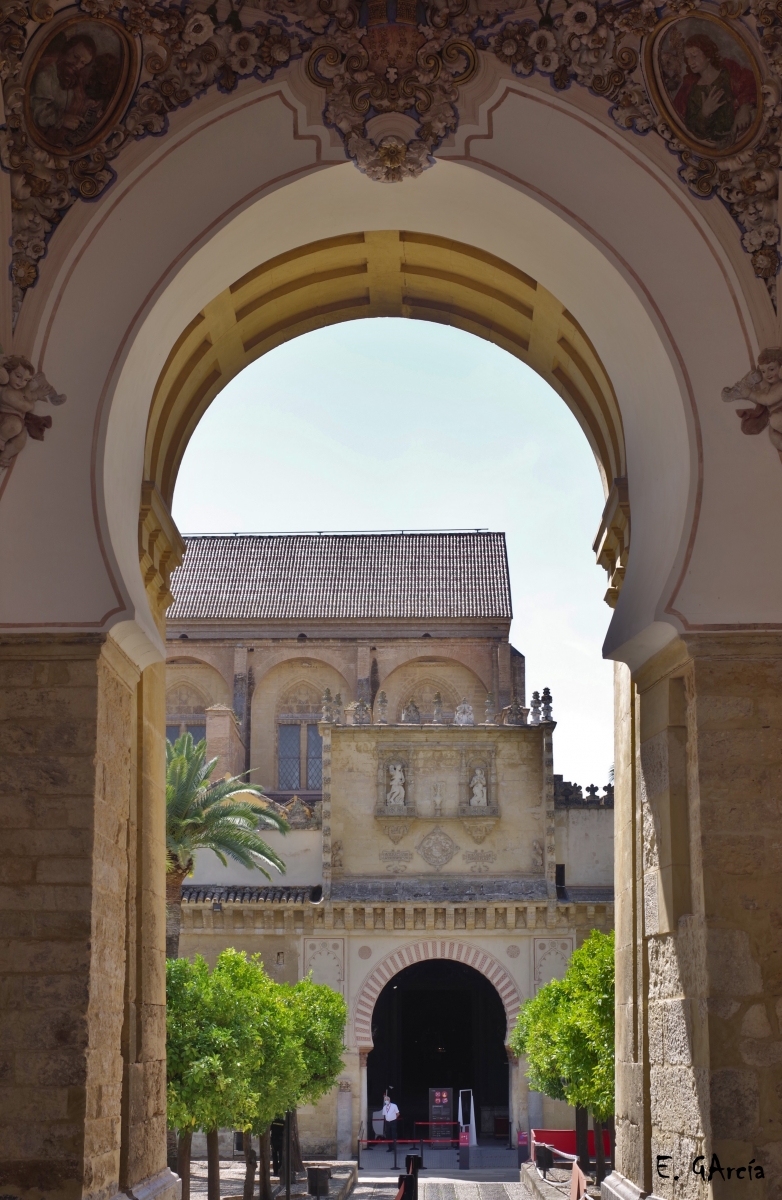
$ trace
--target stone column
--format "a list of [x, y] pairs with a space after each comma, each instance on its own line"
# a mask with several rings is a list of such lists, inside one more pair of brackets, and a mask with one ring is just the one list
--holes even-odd
[[647, 1192], [672, 1200], [703, 1195], [704, 1180], [692, 1169], [718, 1161], [723, 1173], [712, 1177], [729, 1190], [748, 1180], [748, 1163], [757, 1195], [777, 1195], [782, 1174], [782, 853], [782, 807], [779, 790], [782, 768], [782, 635], [749, 633], [688, 635], [669, 645], [631, 679], [625, 667], [617, 667], [616, 839], [617, 921], [617, 1170], [603, 1186], [606, 1196], [629, 1198]]
[[345, 1161], [351, 1159], [355, 1152], [352, 1135], [352, 1086], [350, 1080], [340, 1080], [338, 1085], [337, 1102], [336, 1154], [338, 1160]]
[[374, 1139], [374, 1134], [371, 1124], [371, 1116], [368, 1110], [367, 1061], [370, 1050], [359, 1050], [359, 1090], [360, 1102], [359, 1129], [363, 1128], [365, 1138]]
[[125, 990], [125, 1010], [122, 1035], [123, 1079], [120, 1186], [128, 1195], [166, 1200], [179, 1194], [179, 1181], [167, 1170], [165, 1158], [166, 1123], [165, 1024], [166, 986], [165, 947], [165, 663], [160, 662], [143, 670], [136, 692], [136, 735], [134, 747], [134, 773], [128, 835], [127, 944]]
[[173, 1200], [179, 1185], [165, 1165], [164, 973], [152, 946], [163, 947], [162, 880], [152, 844], [162, 841], [148, 797], [156, 790], [158, 825], [161, 821], [159, 768], [139, 752], [139, 738], [149, 718], [162, 745], [163, 707], [148, 716], [138, 670], [107, 635], [96, 635], [5, 637], [0, 645], [0, 810], [2, 814], [0, 1000], [2, 1007], [3, 1138], [0, 1144], [0, 1190], [16, 1197], [105, 1198], [144, 1187], [149, 1195]]

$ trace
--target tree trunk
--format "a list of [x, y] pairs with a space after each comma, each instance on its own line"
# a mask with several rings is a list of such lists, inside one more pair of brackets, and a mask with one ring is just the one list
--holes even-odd
[[304, 1173], [304, 1165], [300, 1145], [298, 1121], [297, 1110], [292, 1110], [291, 1115], [291, 1180], [295, 1179], [296, 1175], [300, 1173]]
[[179, 945], [181, 917], [182, 885], [191, 868], [191, 863], [185, 871], [178, 867], [167, 872], [166, 879], [166, 958], [179, 958]]
[[613, 1114], [607, 1120], [605, 1124], [609, 1132], [610, 1146], [610, 1156], [611, 1170], [615, 1169], [616, 1144], [615, 1125], [615, 1119]]
[[606, 1175], [605, 1166], [605, 1156], [603, 1136], [603, 1124], [593, 1115], [593, 1124], [595, 1140], [596, 1160], [596, 1181], [598, 1185], [602, 1183]]
[[218, 1129], [207, 1131], [206, 1137], [207, 1145], [208, 1175], [207, 1182], [207, 1200], [220, 1200], [220, 1177], [219, 1154], [219, 1138]]
[[170, 1170], [176, 1171], [177, 1167], [178, 1151], [178, 1138], [176, 1130], [171, 1129], [167, 1129], [167, 1163]]
[[190, 1200], [190, 1173], [192, 1130], [179, 1133], [177, 1149], [177, 1172], [181, 1181], [181, 1200]]
[[243, 1147], [245, 1159], [245, 1177], [243, 1189], [243, 1200], [254, 1200], [254, 1191], [255, 1175], [258, 1162], [258, 1157], [252, 1145], [252, 1134], [248, 1131], [243, 1131]]
[[576, 1107], [575, 1113], [576, 1129], [576, 1152], [578, 1156], [579, 1165], [584, 1175], [589, 1175], [591, 1171], [588, 1138], [588, 1112], [587, 1108]]
[[260, 1200], [272, 1200], [272, 1194], [270, 1178], [271, 1170], [271, 1155], [270, 1132], [268, 1128], [260, 1137], [259, 1177], [260, 1191]]

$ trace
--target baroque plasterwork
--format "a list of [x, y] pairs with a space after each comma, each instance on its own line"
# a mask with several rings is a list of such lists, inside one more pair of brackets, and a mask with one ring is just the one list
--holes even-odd
[[[603, 98], [614, 121], [624, 130], [660, 137], [680, 160], [679, 176], [697, 198], [719, 197], [738, 223], [743, 247], [774, 299], [779, 262], [776, 206], [782, 87], [782, 7], [771, 0], [725, 0], [718, 8], [699, 0], [673, 0], [656, 8], [651, 0], [596, 4], [586, 0], [431, 0], [367, 0], [196, 0], [179, 4], [164, 0], [89, 0], [55, 11], [46, 0], [2, 0], [0, 23], [0, 75], [3, 79], [6, 121], [0, 132], [0, 163], [10, 172], [13, 208], [12, 273], [17, 314], [26, 289], [34, 285], [50, 236], [77, 199], [95, 200], [115, 178], [113, 163], [128, 142], [167, 132], [169, 114], [213, 88], [231, 94], [245, 79], [267, 80], [302, 55], [308, 79], [323, 92], [323, 120], [342, 137], [348, 157], [373, 180], [393, 182], [417, 175], [434, 162], [433, 153], [458, 126], [460, 93], [477, 71], [482, 54], [513, 76], [543, 75], [560, 92], [576, 84]], [[654, 95], [644, 54], [656, 29], [672, 18], [695, 10], [734, 28], [753, 49], [762, 83], [763, 113], [752, 141], [734, 154], [699, 152], [675, 130]], [[30, 132], [24, 88], [50, 22], [70, 20], [81, 11], [85, 18], [116, 21], [138, 46], [139, 75], [128, 104], [104, 135], [87, 149], [55, 154]]]

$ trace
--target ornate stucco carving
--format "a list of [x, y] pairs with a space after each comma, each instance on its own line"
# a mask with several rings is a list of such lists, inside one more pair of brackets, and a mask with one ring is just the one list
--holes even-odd
[[376, 814], [376, 818], [379, 822], [384, 832], [393, 843], [397, 843], [408, 834], [412, 824], [413, 818], [405, 820], [401, 820], [395, 817], [388, 817]]
[[139, 560], [142, 575], [154, 614], [161, 620], [173, 600], [170, 585], [171, 575], [184, 558], [185, 546], [166, 504], [156, 487], [146, 480], [142, 485], [138, 538]]
[[600, 526], [593, 547], [598, 564], [606, 570], [608, 577], [608, 588], [604, 598], [606, 603], [612, 608], [616, 606], [626, 570], [629, 552], [630, 538], [630, 510], [627, 480], [624, 476], [614, 480], [604, 508]]
[[447, 864], [460, 849], [457, 843], [438, 825], [423, 837], [416, 847], [417, 851], [428, 864], [438, 870]]
[[[6, 121], [0, 132], [0, 161], [13, 178], [13, 279], [17, 312], [26, 289], [34, 284], [51, 234], [77, 199], [94, 200], [116, 177], [113, 164], [129, 142], [166, 132], [170, 113], [213, 88], [230, 94], [248, 79], [266, 80], [304, 55], [307, 78], [324, 93], [323, 120], [342, 136], [348, 156], [373, 179], [392, 182], [416, 175], [434, 162], [433, 153], [459, 123], [459, 101], [483, 59], [510, 76], [542, 75], [560, 92], [576, 84], [602, 98], [620, 129], [659, 136], [680, 161], [679, 177], [697, 198], [719, 197], [737, 222], [744, 250], [774, 297], [779, 263], [776, 200], [782, 102], [782, 13], [772, 0], [737, 0], [714, 7], [700, 0], [673, 0], [656, 8], [650, 0], [597, 4], [584, 0], [550, 0], [528, 11], [525, 0], [434, 0], [422, 14], [412, 0], [398, 0], [392, 11], [387, 0], [370, 0], [365, 16], [353, 0], [252, 0], [238, 7], [230, 0], [151, 4], [136, 0], [81, 0], [80, 6], [54, 9], [40, 0], [7, 0], [0, 19], [0, 75], [3, 79]], [[60, 21], [78, 35], [79, 20], [115, 25], [116, 37], [140, 68], [126, 102], [127, 73], [93, 105], [92, 136], [43, 137], [30, 101], [30, 84]], [[722, 47], [729, 70], [720, 86], [734, 88], [735, 120], [712, 130], [714, 112], [702, 120], [688, 111], [698, 96], [694, 74], [668, 90], [656, 75], [678, 36], [679, 51], [690, 36], [686, 21], [713, 24], [714, 44]]]
[[467, 817], [461, 821], [464, 828], [475, 843], [479, 844], [483, 842], [491, 831], [496, 823], [495, 819], [481, 817], [477, 818], [475, 817], [471, 818]]
[[42, 373], [36, 373], [32, 364], [27, 358], [16, 355], [0, 355], [0, 478], [13, 463], [29, 438], [40, 441], [44, 439], [45, 430], [52, 427], [52, 417], [34, 412], [37, 403], [43, 402], [58, 406], [64, 403], [68, 397], [57, 393]]

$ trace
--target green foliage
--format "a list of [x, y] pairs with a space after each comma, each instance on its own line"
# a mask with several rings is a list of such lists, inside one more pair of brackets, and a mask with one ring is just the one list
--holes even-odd
[[258, 1098], [251, 1085], [247, 1064], [252, 1056], [254, 1040], [241, 1010], [241, 998], [237, 993], [234, 1003], [226, 1002], [225, 988], [213, 979], [204, 960], [199, 955], [194, 962], [184, 959], [167, 960], [167, 1092], [169, 1125], [181, 1131], [196, 1129], [208, 1130], [238, 1124], [241, 1128], [256, 1112]]
[[594, 931], [573, 955], [564, 979], [548, 983], [535, 997], [524, 1004], [509, 1042], [514, 1053], [527, 1055], [530, 1086], [556, 1099], [565, 1099], [568, 1103], [589, 1109], [600, 1121], [608, 1118], [614, 1110], [614, 935]]
[[289, 827], [285, 820], [266, 804], [245, 797], [263, 795], [262, 789], [243, 780], [241, 775], [212, 782], [211, 777], [217, 762], [216, 758], [206, 762], [206, 740], [194, 744], [191, 734], [186, 733], [174, 743], [167, 742], [166, 807], [166, 838], [169, 869], [185, 873], [191, 871], [195, 850], [206, 849], [214, 851], [224, 866], [228, 857], [248, 868], [256, 867], [271, 879], [264, 863], [285, 872], [285, 864], [260, 836], [258, 826], [286, 832]]
[[342, 1067], [343, 1036], [347, 1017], [347, 1007], [342, 996], [326, 985], [316, 984], [308, 977], [293, 985], [286, 985], [285, 1001], [289, 1005], [297, 1035], [301, 1042], [307, 1077], [302, 1081], [297, 1104], [314, 1103], [332, 1088]]
[[342, 1064], [340, 1054], [346, 1017], [345, 1001], [328, 987], [305, 980], [294, 986], [276, 984], [265, 972], [259, 955], [248, 958], [232, 948], [222, 951], [212, 972], [202, 958], [167, 960], [168, 1122], [176, 1130], [228, 1128], [264, 1131], [276, 1115], [317, 1098], [333, 1087]]

